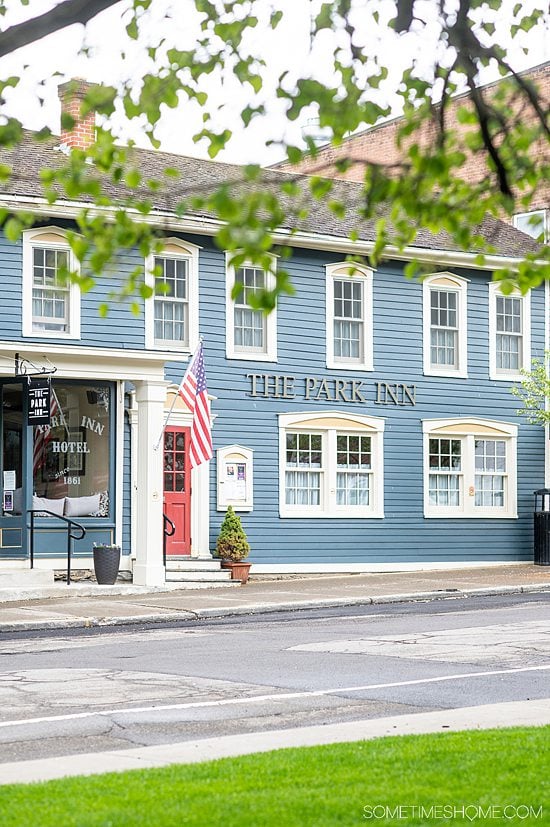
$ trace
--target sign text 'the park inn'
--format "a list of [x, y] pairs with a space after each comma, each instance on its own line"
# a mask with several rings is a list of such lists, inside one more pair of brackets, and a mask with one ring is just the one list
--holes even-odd
[[416, 386], [400, 382], [374, 381], [371, 386], [365, 380], [307, 376], [299, 379], [290, 375], [280, 375], [251, 373], [246, 375], [250, 382], [249, 396], [257, 398], [276, 399], [287, 399], [302, 398], [313, 401], [356, 403], [366, 403], [371, 401], [375, 404], [403, 406], [416, 404]]

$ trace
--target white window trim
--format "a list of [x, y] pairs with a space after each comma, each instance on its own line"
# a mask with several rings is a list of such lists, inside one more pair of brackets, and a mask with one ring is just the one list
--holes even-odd
[[[518, 226], [518, 219], [529, 218], [535, 215], [539, 215], [542, 217], [544, 240], [548, 242], [550, 235], [550, 217], [549, 212], [546, 208], [543, 207], [522, 213], [517, 213], [513, 215], [513, 226], [521, 232], [525, 232]], [[525, 233], [528, 235], [533, 238], [530, 233]]]
[[159, 252], [151, 253], [145, 260], [145, 283], [154, 289], [156, 280], [154, 274], [154, 261], [155, 257], [179, 258], [188, 260], [188, 295], [189, 319], [188, 343], [185, 347], [180, 343], [167, 340], [156, 341], [154, 334], [154, 295], [145, 301], [145, 348], [152, 350], [165, 350], [172, 347], [177, 347], [183, 353], [193, 353], [199, 338], [199, 255], [200, 247], [176, 237], [163, 238], [163, 247]]
[[[439, 272], [427, 276], [423, 281], [423, 375], [462, 378], [467, 378], [467, 353], [468, 343], [467, 320], [467, 292], [468, 280], [449, 272]], [[431, 289], [452, 290], [457, 291], [458, 295], [457, 320], [458, 324], [458, 340], [457, 345], [458, 367], [454, 368], [450, 366], [435, 366], [431, 364]], [[452, 285], [445, 285], [445, 281], [450, 281]]]
[[[66, 238], [66, 231], [56, 226], [36, 228], [23, 232], [23, 285], [22, 308], [22, 335], [26, 337], [56, 339], [67, 339], [76, 340], [81, 338], [81, 305], [80, 301], [81, 293], [78, 284], [71, 282], [69, 286], [69, 297], [68, 302], [69, 322], [67, 331], [39, 330], [33, 329], [33, 310], [32, 306], [33, 282], [33, 247], [40, 247], [67, 251], [69, 255], [69, 269], [74, 272], [80, 272], [80, 264], [74, 255]], [[51, 235], [56, 236], [58, 240], [51, 240]]]
[[[384, 483], [383, 434], [386, 421], [382, 418], [353, 413], [329, 411], [310, 411], [306, 413], [279, 414], [279, 513], [282, 518], [346, 518], [359, 519], [384, 517]], [[317, 506], [288, 505], [285, 501], [286, 487], [285, 481], [286, 463], [286, 433], [292, 431], [322, 434], [323, 438], [322, 450], [326, 460], [323, 470], [321, 497], [321, 504]], [[337, 506], [336, 501], [336, 436], [337, 432], [365, 436], [370, 436], [372, 440], [372, 500], [370, 506]], [[323, 421], [329, 420], [335, 424], [325, 425]], [[350, 428], [350, 420], [353, 424]], [[341, 427], [337, 423], [342, 422]]]
[[[328, 368], [353, 371], [361, 370], [370, 371], [374, 370], [373, 353], [373, 269], [360, 264], [345, 262], [326, 265], [326, 364]], [[336, 358], [334, 354], [334, 283], [336, 279], [340, 280], [347, 279], [360, 279], [363, 284], [363, 339], [362, 343], [363, 357], [362, 361], [355, 361]]]
[[[232, 297], [232, 292], [235, 282], [235, 268], [231, 262], [231, 257], [235, 254], [226, 253], [226, 358], [231, 359], [250, 361], [277, 362], [277, 306], [266, 316], [266, 348], [264, 352], [251, 350], [249, 351], [236, 349], [234, 338], [234, 313], [235, 303]], [[277, 263], [277, 256], [269, 255], [272, 262], [272, 271], [267, 273], [266, 283], [269, 289], [274, 289], [276, 281], [275, 275]], [[238, 267], [248, 267], [260, 269], [259, 265], [245, 261]]]
[[[473, 418], [460, 418], [456, 419], [435, 419], [423, 420], [424, 518], [513, 519], [517, 519], [517, 425], [497, 420]], [[430, 438], [458, 439], [463, 440], [462, 463], [461, 475], [463, 482], [461, 493], [461, 502], [459, 506], [435, 506], [429, 502], [429, 442]], [[481, 439], [497, 439], [504, 440], [506, 445], [506, 473], [507, 485], [505, 505], [501, 508], [495, 507], [475, 507], [475, 449], [474, 442], [476, 438]]]
[[[491, 380], [509, 382], [522, 380], [521, 369], [518, 373], [506, 372], [497, 372], [496, 357], [497, 352], [496, 343], [497, 332], [496, 327], [496, 296], [504, 296], [498, 283], [494, 282], [488, 284], [489, 292], [489, 375]], [[520, 368], [528, 371], [531, 367], [531, 297], [530, 292], [523, 294], [516, 290], [506, 296], [522, 298], [522, 362]]]

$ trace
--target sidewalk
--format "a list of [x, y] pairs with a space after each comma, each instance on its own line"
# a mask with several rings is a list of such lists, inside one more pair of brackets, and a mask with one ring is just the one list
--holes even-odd
[[0, 631], [42, 630], [174, 621], [212, 617], [219, 617], [324, 607], [335, 607], [474, 596], [538, 592], [550, 594], [550, 568], [524, 564], [432, 571], [339, 575], [293, 576], [288, 578], [251, 580], [247, 585], [230, 588], [211, 587], [196, 589], [182, 588], [181, 584], [172, 584], [160, 589], [149, 589], [122, 583], [111, 586], [100, 586], [94, 583], [60, 583], [46, 589], [27, 590], [24, 594], [12, 590], [0, 592]]

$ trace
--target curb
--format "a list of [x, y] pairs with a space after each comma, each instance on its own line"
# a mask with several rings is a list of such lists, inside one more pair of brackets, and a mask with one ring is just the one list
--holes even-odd
[[178, 764], [187, 764], [283, 749], [309, 747], [326, 744], [347, 743], [389, 737], [399, 737], [416, 734], [442, 733], [444, 738], [451, 732], [508, 729], [521, 726], [550, 726], [550, 700], [543, 699], [536, 701], [506, 702], [472, 707], [438, 710], [384, 717], [275, 730], [267, 730], [203, 739], [136, 747], [127, 749], [59, 756], [5, 764], [0, 767], [0, 785], [30, 783], [77, 776], [87, 776], [138, 769], [143, 770]]
[[418, 602], [429, 602], [438, 600], [461, 599], [472, 597], [518, 594], [550, 593], [550, 585], [547, 583], [518, 586], [504, 586], [463, 590], [459, 589], [450, 589], [425, 592], [392, 594], [361, 598], [331, 599], [331, 598], [275, 604], [271, 605], [266, 603], [231, 607], [196, 609], [198, 610], [185, 609], [170, 612], [128, 616], [65, 618], [57, 620], [40, 620], [0, 623], [0, 632], [49, 631], [64, 629], [78, 629], [145, 624], [173, 623], [183, 620], [193, 620], [276, 614], [291, 611], [303, 611], [322, 608], [332, 608]]

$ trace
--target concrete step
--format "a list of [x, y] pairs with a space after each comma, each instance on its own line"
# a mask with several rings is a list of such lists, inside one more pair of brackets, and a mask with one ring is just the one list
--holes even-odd
[[192, 570], [184, 571], [173, 571], [167, 568], [166, 573], [166, 582], [226, 582], [231, 580], [231, 576], [229, 571], [201, 571], [203, 570], [196, 571]]
[[15, 568], [13, 569], [0, 569], [0, 589], [42, 587], [54, 586], [54, 571], [46, 569], [23, 569]]
[[188, 557], [172, 558], [167, 556], [166, 571], [220, 571], [221, 569], [220, 561], [211, 559], [199, 559]]

